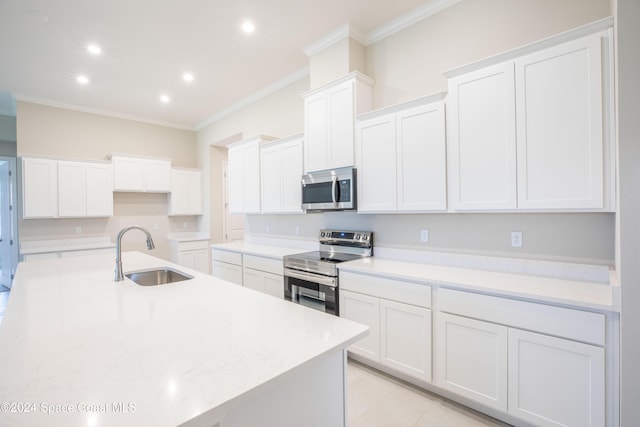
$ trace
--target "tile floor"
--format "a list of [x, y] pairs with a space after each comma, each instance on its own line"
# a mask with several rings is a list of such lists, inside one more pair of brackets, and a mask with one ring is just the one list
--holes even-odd
[[348, 369], [348, 427], [476, 427], [480, 426], [503, 427], [508, 425], [458, 404], [377, 371], [357, 362], [349, 360]]

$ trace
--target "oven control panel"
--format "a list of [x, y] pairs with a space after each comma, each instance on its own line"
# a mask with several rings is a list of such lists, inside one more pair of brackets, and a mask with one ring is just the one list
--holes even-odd
[[320, 243], [329, 244], [334, 244], [351, 246], [353, 245], [371, 247], [373, 243], [373, 232], [365, 231], [353, 231], [331, 230], [321, 230], [320, 232], [319, 239]]

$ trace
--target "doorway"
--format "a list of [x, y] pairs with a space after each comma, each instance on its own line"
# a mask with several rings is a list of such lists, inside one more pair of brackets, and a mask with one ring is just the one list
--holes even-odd
[[0, 279], [1, 291], [5, 288], [10, 289], [18, 262], [18, 244], [17, 221], [16, 190], [16, 159], [11, 157], [0, 157]]

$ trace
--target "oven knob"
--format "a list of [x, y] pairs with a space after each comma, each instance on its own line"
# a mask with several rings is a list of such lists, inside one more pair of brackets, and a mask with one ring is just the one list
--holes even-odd
[[325, 237], [325, 233], [323, 230], [320, 234], [321, 237]]
[[363, 235], [363, 240], [368, 240], [368, 235], [366, 234]]
[[360, 240], [361, 235], [360, 234], [356, 234], [355, 237], [356, 240]]

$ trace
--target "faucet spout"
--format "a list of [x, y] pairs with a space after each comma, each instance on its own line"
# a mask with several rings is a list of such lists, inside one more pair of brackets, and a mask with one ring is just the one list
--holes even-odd
[[128, 231], [133, 229], [137, 229], [143, 231], [146, 235], [146, 243], [149, 250], [155, 249], [155, 245], [151, 235], [147, 230], [140, 226], [134, 225], [123, 228], [118, 234], [116, 240], [116, 260], [115, 277], [115, 281], [124, 281], [124, 275], [122, 265], [121, 243], [123, 235]]

